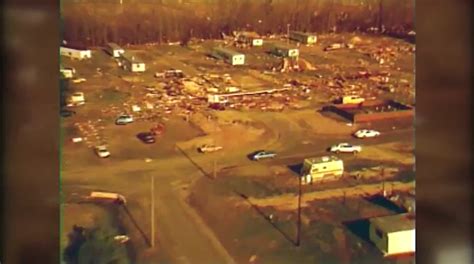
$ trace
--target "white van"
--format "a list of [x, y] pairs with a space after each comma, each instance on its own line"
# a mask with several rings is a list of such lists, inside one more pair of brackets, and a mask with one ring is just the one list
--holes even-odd
[[357, 104], [362, 103], [366, 100], [365, 99], [356, 95], [351, 95], [347, 96], [343, 96], [341, 102], [342, 100], [342, 104]]
[[343, 176], [344, 168], [343, 161], [337, 157], [333, 156], [325, 156], [321, 157], [308, 158], [304, 160], [303, 165], [301, 171], [301, 177], [303, 177], [303, 183], [311, 183], [314, 181], [321, 180], [328, 177], [338, 178]]

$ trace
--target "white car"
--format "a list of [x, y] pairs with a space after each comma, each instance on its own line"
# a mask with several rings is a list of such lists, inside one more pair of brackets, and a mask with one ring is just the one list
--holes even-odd
[[361, 146], [356, 145], [352, 145], [348, 143], [341, 143], [334, 145], [329, 148], [330, 152], [341, 153], [357, 153], [361, 152], [362, 148]]
[[78, 79], [73, 79], [72, 82], [75, 83], [81, 83], [86, 81], [86, 79], [84, 78], [76, 78]]
[[368, 138], [380, 136], [380, 132], [375, 130], [363, 129], [361, 130], [359, 130], [354, 133], [354, 136], [358, 138]]
[[198, 149], [199, 152], [204, 153], [219, 151], [220, 150], [224, 148], [222, 146], [218, 146], [209, 144], [205, 144], [201, 146]]
[[122, 115], [117, 118], [115, 123], [117, 124], [115, 125], [124, 125], [134, 122], [133, 116], [129, 115]]
[[110, 157], [110, 153], [107, 148], [106, 146], [98, 146], [96, 147], [95, 148], [95, 153], [101, 158], [106, 158]]

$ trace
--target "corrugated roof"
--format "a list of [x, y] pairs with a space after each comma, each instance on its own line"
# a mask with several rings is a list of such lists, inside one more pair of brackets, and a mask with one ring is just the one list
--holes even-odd
[[400, 231], [410, 230], [415, 229], [415, 221], [414, 216], [408, 213], [403, 213], [405, 214], [400, 214], [381, 217], [377, 217], [369, 219], [370, 222], [378, 228], [387, 233], [390, 233]]
[[215, 47], [214, 50], [220, 52], [230, 55], [234, 56], [235, 55], [244, 55], [243, 53], [237, 52], [233, 50], [227, 48], [221, 47]]

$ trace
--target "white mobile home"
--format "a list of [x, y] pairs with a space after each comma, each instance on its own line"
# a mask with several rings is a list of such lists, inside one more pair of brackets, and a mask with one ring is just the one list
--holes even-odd
[[238, 35], [238, 40], [239, 42], [244, 43], [251, 46], [262, 46], [263, 44], [263, 40], [257, 33], [253, 32], [243, 32]]
[[298, 57], [299, 55], [299, 50], [296, 48], [289, 47], [284, 45], [273, 45], [271, 51], [274, 55], [282, 57]]
[[401, 254], [414, 253], [416, 249], [415, 245], [416, 243], [415, 221], [413, 214], [406, 213], [402, 214], [381, 217], [377, 217], [369, 219], [370, 224], [369, 229], [369, 239], [375, 244], [377, 248], [383, 252], [384, 256], [396, 255]]
[[321, 180], [328, 177], [337, 178], [342, 176], [344, 171], [344, 165], [342, 160], [337, 157], [333, 156], [324, 156], [320, 157], [308, 158], [304, 160], [303, 165], [301, 171], [301, 177], [303, 177], [304, 183], [311, 183], [314, 181]]
[[292, 31], [290, 34], [290, 39], [305, 44], [315, 44], [317, 41], [317, 36], [313, 34], [309, 33], [302, 32], [296, 31]]
[[107, 53], [108, 53], [113, 57], [117, 58], [121, 56], [124, 52], [124, 49], [119, 46], [115, 43], [108, 43], [105, 49]]
[[245, 55], [232, 50], [220, 47], [218, 47], [213, 49], [212, 54], [215, 58], [222, 59], [226, 62], [232, 65], [244, 65], [245, 61]]
[[91, 50], [87, 49], [84, 47], [74, 45], [62, 45], [60, 48], [60, 55], [63, 56], [69, 57], [75, 59], [79, 59], [79, 60], [91, 58]]
[[73, 68], [68, 67], [62, 68], [61, 66], [60, 71], [60, 72], [64, 78], [68, 79], [73, 78], [75, 73], [75, 69]]
[[133, 55], [126, 53], [122, 53], [120, 57], [121, 59], [121, 66], [122, 66], [124, 70], [128, 70], [132, 72], [145, 72], [146, 68], [145, 63]]

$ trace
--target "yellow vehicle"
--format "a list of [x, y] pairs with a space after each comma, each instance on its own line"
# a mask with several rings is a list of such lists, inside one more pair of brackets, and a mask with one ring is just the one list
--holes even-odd
[[322, 157], [318, 157], [308, 158], [304, 160], [302, 169], [301, 170], [301, 177], [303, 177], [303, 182], [306, 184], [326, 178], [330, 177], [337, 178], [341, 177], [343, 175], [344, 169], [343, 161], [337, 157], [333, 156], [324, 156]]
[[356, 95], [350, 95], [348, 96], [343, 96], [342, 99], [342, 104], [357, 104], [362, 103], [366, 100], [365, 99]]

